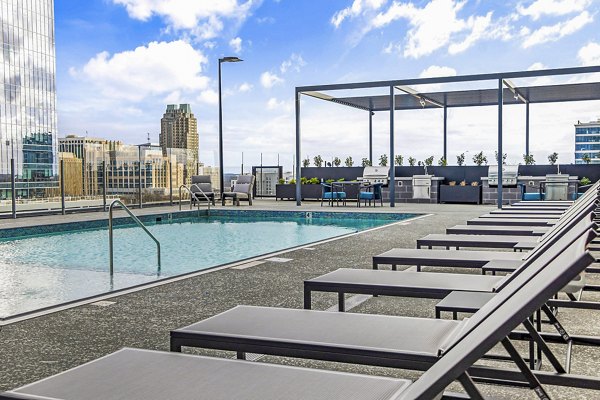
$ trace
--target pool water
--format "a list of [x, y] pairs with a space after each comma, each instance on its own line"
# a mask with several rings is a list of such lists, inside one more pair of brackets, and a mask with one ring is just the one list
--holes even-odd
[[180, 218], [171, 222], [148, 224], [148, 228], [161, 244], [162, 259], [160, 271], [157, 263], [156, 244], [137, 226], [117, 227], [114, 232], [114, 277], [109, 279], [108, 229], [93, 229], [0, 241], [0, 319], [6, 317], [165, 278], [208, 268], [387, 224], [394, 221], [387, 220], [343, 218], [339, 219], [325, 218], [298, 219], [222, 217]]

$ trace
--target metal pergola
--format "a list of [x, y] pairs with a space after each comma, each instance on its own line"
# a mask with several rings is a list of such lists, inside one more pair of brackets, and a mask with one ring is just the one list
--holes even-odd
[[[525, 141], [525, 153], [529, 156], [529, 105], [537, 103], [550, 103], [579, 101], [600, 100], [600, 82], [569, 83], [537, 86], [518, 86], [513, 83], [513, 79], [568, 75], [580, 75], [600, 72], [600, 66], [566, 68], [442, 77], [321, 85], [295, 87], [296, 144], [296, 205], [301, 206], [301, 140], [300, 117], [300, 97], [304, 95], [369, 112], [369, 158], [372, 162], [372, 117], [376, 111], [390, 111], [390, 158], [392, 166], [390, 173], [390, 181], [395, 183], [394, 152], [394, 114], [391, 110], [443, 109], [443, 157], [447, 160], [447, 108], [458, 107], [498, 106], [498, 142], [497, 149], [499, 158], [502, 154], [502, 138], [503, 134], [502, 121], [503, 105], [525, 104], [526, 108]], [[484, 81], [497, 81], [497, 88], [431, 92], [419, 92], [411, 87], [418, 85], [481, 82]], [[336, 97], [326, 93], [332, 91], [374, 88], [389, 88], [389, 95], [373, 95], [346, 97]], [[502, 168], [498, 168], [498, 208], [502, 208]], [[390, 186], [390, 206], [395, 207], [395, 184]]]

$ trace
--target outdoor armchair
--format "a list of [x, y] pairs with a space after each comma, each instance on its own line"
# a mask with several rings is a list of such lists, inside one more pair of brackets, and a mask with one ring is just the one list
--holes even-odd
[[361, 200], [364, 201], [365, 207], [367, 203], [367, 200], [370, 206], [372, 201], [374, 207], [378, 199], [382, 207], [383, 203], [382, 188], [383, 184], [377, 182], [376, 184], [361, 186], [359, 191], [357, 204], [359, 208]]
[[321, 183], [322, 194], [321, 195], [321, 207], [323, 204], [323, 200], [326, 200], [333, 206], [334, 199], [339, 207], [339, 200], [343, 200], [345, 205], [346, 196], [346, 192], [342, 191], [340, 187], [335, 185], [335, 183]]
[[240, 200], [248, 201], [250, 206], [252, 204], [253, 190], [255, 181], [255, 177], [252, 175], [239, 175], [235, 183], [231, 192], [223, 192], [221, 198], [223, 207], [227, 198], [232, 198], [233, 203], [239, 207]]
[[192, 202], [197, 202], [210, 201], [215, 206], [215, 194], [212, 187], [211, 179], [209, 175], [196, 175], [191, 177], [191, 184], [190, 190], [192, 194], [191, 198]]

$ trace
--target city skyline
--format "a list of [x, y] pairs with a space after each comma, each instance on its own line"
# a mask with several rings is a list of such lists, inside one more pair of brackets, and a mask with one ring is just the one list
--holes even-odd
[[[588, 0], [567, 1], [549, 0], [493, 2], [438, 0], [415, 2], [395, 2], [382, 0], [313, 2], [268, 1], [178, 2], [135, 0], [90, 1], [86, 6], [67, 0], [56, 4], [59, 130], [62, 136], [72, 133], [106, 137], [132, 143], [145, 143], [147, 131], [157, 143], [160, 117], [166, 103], [190, 103], [197, 117], [200, 140], [200, 162], [217, 165], [217, 59], [232, 54], [246, 60], [242, 63], [223, 66], [223, 104], [226, 172], [240, 167], [243, 150], [245, 165], [258, 165], [262, 151], [265, 165], [275, 163], [278, 153], [282, 163], [292, 165], [294, 142], [293, 87], [314, 84], [463, 74], [600, 64], [600, 41], [597, 18], [600, 2]], [[303, 158], [321, 154], [324, 158], [353, 156], [356, 161], [365, 156], [367, 122], [361, 113], [306, 99], [303, 108]], [[531, 107], [531, 151], [539, 164], [553, 151], [559, 152], [559, 162], [573, 162], [574, 126], [578, 121], [593, 121], [600, 116], [599, 102]], [[495, 110], [484, 108], [449, 111], [449, 163], [461, 152], [493, 154]], [[399, 112], [397, 153], [422, 159], [441, 155], [441, 117], [435, 111]], [[512, 162], [522, 162], [523, 108], [507, 106], [505, 147]], [[374, 159], [387, 152], [387, 116], [382, 114], [374, 119]], [[543, 84], [549, 82], [524, 82], [520, 84]], [[323, 133], [332, 134], [325, 141]]]

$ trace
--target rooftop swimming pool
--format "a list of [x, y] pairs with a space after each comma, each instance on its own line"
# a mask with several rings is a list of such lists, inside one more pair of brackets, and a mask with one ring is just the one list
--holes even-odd
[[49, 225], [16, 230], [0, 230], [0, 280], [0, 315], [1, 319], [113, 291], [210, 268], [387, 224], [414, 217], [414, 214], [302, 212], [277, 212], [213, 210], [211, 216], [190, 212], [144, 216], [143, 221], [161, 243], [162, 265], [158, 268], [155, 244], [145, 232], [126, 218], [115, 219], [114, 244], [114, 275], [112, 280], [109, 273], [108, 232], [106, 220], [69, 224]]

